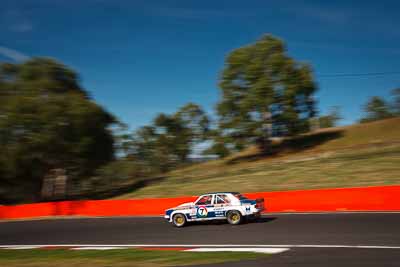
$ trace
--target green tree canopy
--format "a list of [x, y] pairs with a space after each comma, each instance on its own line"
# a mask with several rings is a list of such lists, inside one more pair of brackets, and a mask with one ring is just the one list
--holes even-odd
[[80, 87], [76, 73], [67, 67], [53, 60], [44, 58], [34, 58], [24, 63], [18, 64], [2, 64], [0, 68], [0, 174], [1, 182], [7, 190], [8, 195], [0, 195], [2, 199], [12, 198], [16, 200], [25, 199], [38, 199], [44, 176], [52, 169], [58, 168], [65, 169], [72, 180], [78, 180], [92, 174], [96, 168], [112, 160], [113, 156], [113, 137], [108, 127], [117, 121], [112, 115], [94, 102], [85, 90]]
[[211, 143], [209, 147], [204, 150], [202, 154], [205, 155], [215, 155], [219, 157], [219, 158], [223, 158], [229, 155], [231, 151], [229, 147], [229, 146], [232, 142], [227, 139], [230, 137], [223, 136], [221, 133], [220, 129], [213, 129], [208, 132], [208, 138]]
[[364, 118], [361, 119], [361, 122], [366, 122], [378, 120], [388, 118], [393, 116], [393, 115], [390, 110], [390, 108], [388, 104], [385, 100], [380, 97], [376, 96], [374, 96], [370, 98], [370, 99], [364, 107], [365, 114]]
[[206, 139], [208, 130], [209, 120], [207, 116], [200, 106], [193, 103], [189, 103], [182, 107], [175, 114], [167, 114], [161, 113], [155, 118], [152, 125], [142, 127], [136, 131], [133, 137], [133, 148], [130, 156], [135, 158], [140, 161], [146, 166], [148, 170], [152, 169], [159, 172], [164, 172], [168, 170], [172, 167], [187, 162], [189, 156], [193, 151], [194, 145]]
[[285, 45], [282, 40], [270, 35], [265, 35], [255, 43], [237, 49], [231, 52], [226, 59], [225, 66], [220, 79], [219, 86], [222, 92], [222, 97], [217, 106], [217, 111], [220, 116], [220, 128], [224, 130], [224, 135], [231, 136], [237, 148], [241, 148], [248, 144], [256, 142], [267, 143], [272, 132], [285, 135], [294, 135], [308, 130], [309, 124], [309, 118], [313, 117], [315, 112], [313, 95], [316, 90], [315, 84], [310, 66], [296, 61], [287, 55]]
[[396, 116], [400, 116], [400, 88], [395, 88], [397, 89], [393, 89], [391, 93], [393, 97], [393, 112]]
[[326, 128], [333, 127], [337, 126], [337, 122], [341, 119], [340, 110], [338, 106], [335, 106], [331, 108], [328, 114], [328, 115], [321, 116], [318, 118], [319, 122], [319, 127], [322, 128]]

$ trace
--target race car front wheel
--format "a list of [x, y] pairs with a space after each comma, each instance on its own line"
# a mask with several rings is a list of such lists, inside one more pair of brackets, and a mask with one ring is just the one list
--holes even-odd
[[236, 225], [241, 223], [243, 217], [239, 211], [233, 210], [234, 211], [229, 211], [227, 215], [227, 220], [229, 224]]
[[180, 213], [173, 215], [173, 221], [172, 219], [174, 226], [179, 227], [183, 227], [186, 223], [186, 219], [184, 215]]

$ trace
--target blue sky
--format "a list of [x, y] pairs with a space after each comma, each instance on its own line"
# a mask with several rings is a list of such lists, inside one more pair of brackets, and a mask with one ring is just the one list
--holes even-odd
[[394, 1], [256, 1], [252, 0], [242, 1], [231, 0], [195, 1], [190, 0], [172, 1], [165, 0], [155, 1], [102, 1], [24, 0], [14, 1], [2, 0], [0, 12], [0, 61], [20, 61], [32, 56], [46, 56], [55, 58], [72, 67], [80, 74], [83, 86], [90, 91], [93, 97], [133, 129], [148, 123], [159, 112], [174, 112], [177, 108], [190, 101], [201, 104], [207, 111], [212, 112], [219, 96], [217, 85], [218, 75], [223, 68], [224, 58], [231, 50], [257, 40], [263, 33], [270, 33], [284, 39], [287, 43], [289, 54], [297, 60], [309, 62], [313, 66], [319, 89], [317, 95], [319, 111], [324, 114], [331, 106], [340, 105], [344, 119], [341, 124], [349, 124], [360, 118], [362, 106], [372, 94], [387, 97], [391, 89], [400, 86], [400, 74], [380, 76], [346, 77], [325, 77], [324, 74], [351, 73], [391, 72], [400, 71], [400, 1]]

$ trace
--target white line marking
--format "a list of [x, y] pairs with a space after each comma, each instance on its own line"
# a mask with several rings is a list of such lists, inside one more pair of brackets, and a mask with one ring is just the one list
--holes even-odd
[[8, 246], [10, 247], [5, 247], [5, 249], [13, 249], [17, 250], [30, 249], [36, 249], [42, 247], [40, 246]]
[[374, 249], [400, 249], [400, 246], [371, 245], [342, 245], [308, 244], [266, 244], [262, 245], [258, 244], [196, 244], [111, 244], [61, 244], [43, 244], [41, 245], [0, 245], [0, 248], [14, 248], [31, 247], [35, 248], [52, 247], [58, 248], [79, 247], [108, 247], [131, 248], [141, 248], [139, 247], [149, 248], [153, 247], [158, 248], [169, 247], [192, 248], [256, 248], [321, 248], [351, 248]]
[[289, 250], [289, 248], [270, 248], [267, 247], [263, 248], [197, 248], [185, 250], [183, 251], [194, 252], [254, 252], [258, 253], [275, 254], [281, 253]]
[[69, 249], [72, 250], [105, 250], [122, 249], [128, 249], [129, 247], [105, 246], [81, 246], [79, 247], [74, 247]]

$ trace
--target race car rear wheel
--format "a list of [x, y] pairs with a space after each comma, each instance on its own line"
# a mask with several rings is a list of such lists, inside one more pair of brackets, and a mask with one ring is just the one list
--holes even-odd
[[236, 225], [241, 223], [243, 218], [240, 212], [235, 210], [231, 211], [229, 211], [227, 215], [227, 220], [229, 224]]
[[172, 219], [174, 226], [179, 227], [183, 227], [186, 223], [186, 219], [184, 215], [180, 213], [173, 215], [173, 221]]

